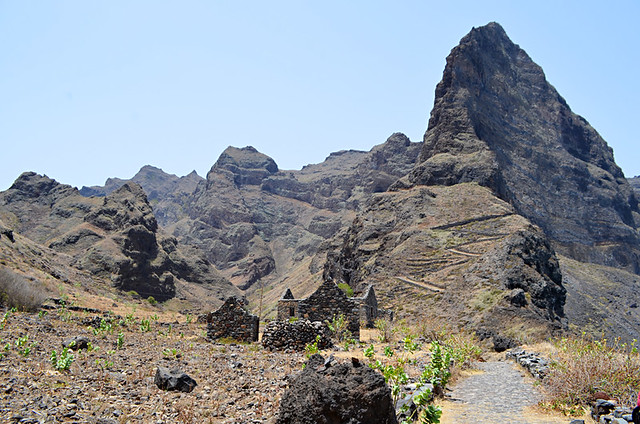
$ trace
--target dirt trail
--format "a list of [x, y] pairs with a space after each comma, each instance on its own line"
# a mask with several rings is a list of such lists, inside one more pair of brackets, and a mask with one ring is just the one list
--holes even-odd
[[442, 405], [443, 409], [442, 424], [498, 423], [519, 424], [568, 424], [571, 420], [565, 417], [559, 417], [543, 414], [535, 408], [541, 398], [541, 394], [538, 388], [534, 386], [533, 380], [522, 372], [515, 363], [509, 362], [493, 361], [478, 364], [479, 371], [460, 381], [452, 387], [451, 398]]

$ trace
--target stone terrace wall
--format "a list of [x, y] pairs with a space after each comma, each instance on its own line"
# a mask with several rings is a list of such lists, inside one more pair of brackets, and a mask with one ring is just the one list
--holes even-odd
[[253, 342], [258, 341], [259, 323], [259, 317], [252, 315], [245, 309], [244, 301], [235, 297], [229, 297], [221, 307], [207, 316], [207, 335], [209, 339], [214, 340], [221, 338], [231, 338], [235, 340], [246, 342]]

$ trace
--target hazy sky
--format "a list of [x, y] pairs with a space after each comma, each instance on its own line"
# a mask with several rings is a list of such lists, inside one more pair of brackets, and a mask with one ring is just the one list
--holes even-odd
[[7, 189], [22, 171], [32, 170], [75, 186], [103, 184], [107, 177], [131, 178], [145, 163], [182, 176], [195, 169], [203, 177], [226, 147], [252, 145], [275, 160], [281, 169], [298, 169], [306, 164], [321, 162], [330, 152], [346, 149], [368, 150], [398, 130], [419, 142], [426, 129], [436, 83], [440, 80], [448, 53], [471, 28], [495, 21], [544, 69], [547, 77], [576, 113], [586, 118], [614, 149], [615, 157], [627, 176], [640, 175], [640, 154], [636, 124], [640, 118], [638, 70], [640, 66], [640, 1], [560, 1], [300, 1], [141, 1], [0, 1], [0, 190]]

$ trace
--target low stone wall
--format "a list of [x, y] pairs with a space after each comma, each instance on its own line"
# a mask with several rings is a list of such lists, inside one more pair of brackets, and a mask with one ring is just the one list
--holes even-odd
[[545, 378], [549, 371], [549, 361], [541, 356], [540, 354], [532, 352], [528, 352], [522, 349], [514, 349], [507, 352], [505, 357], [508, 359], [512, 359], [528, 371], [534, 377], [541, 380]]
[[291, 322], [287, 321], [272, 321], [265, 327], [262, 338], [262, 343], [265, 348], [271, 350], [294, 351], [304, 351], [306, 345], [315, 341], [317, 336], [321, 336], [318, 345], [318, 349], [325, 349], [332, 346], [329, 331], [325, 324], [318, 321], [312, 322], [308, 320], [302, 319]]
[[222, 338], [228, 338], [244, 342], [253, 342], [258, 341], [259, 323], [259, 318], [251, 314], [245, 309], [243, 300], [235, 297], [230, 297], [225, 302], [218, 310], [207, 315], [207, 335], [209, 339], [214, 340]]

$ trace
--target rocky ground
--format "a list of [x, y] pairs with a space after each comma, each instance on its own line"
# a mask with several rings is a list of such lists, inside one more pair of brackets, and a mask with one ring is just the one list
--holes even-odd
[[[149, 329], [145, 332], [144, 322], [131, 316], [119, 317], [64, 310], [52, 310], [46, 314], [8, 313], [0, 331], [1, 348], [0, 371], [0, 421], [30, 423], [69, 422], [96, 423], [192, 423], [235, 423], [266, 422], [277, 413], [280, 398], [286, 386], [286, 376], [301, 368], [305, 355], [265, 352], [259, 344], [248, 345], [213, 343], [207, 340], [204, 324], [168, 322], [149, 318]], [[153, 381], [157, 366], [179, 368], [195, 379], [198, 385], [192, 393], [166, 392], [158, 389]], [[50, 361], [51, 351], [61, 354], [63, 340], [82, 334], [90, 339], [94, 350], [74, 352], [74, 361], [67, 372], [55, 370]], [[111, 322], [95, 330], [89, 323], [99, 324], [103, 318]], [[119, 333], [123, 341], [121, 348], [116, 348]]]

